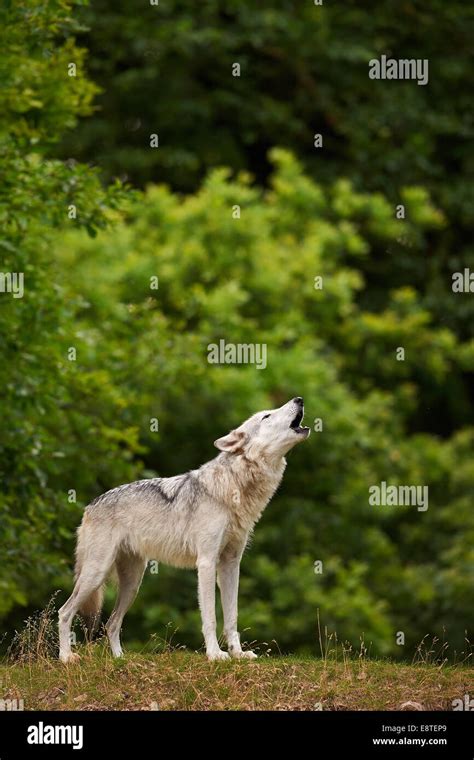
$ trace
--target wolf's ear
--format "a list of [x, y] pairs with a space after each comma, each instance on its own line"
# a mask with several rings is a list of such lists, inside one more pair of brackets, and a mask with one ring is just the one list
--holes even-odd
[[229, 434], [215, 440], [214, 444], [219, 450], [230, 453], [241, 453], [243, 446], [247, 439], [247, 435], [244, 431], [232, 430]]

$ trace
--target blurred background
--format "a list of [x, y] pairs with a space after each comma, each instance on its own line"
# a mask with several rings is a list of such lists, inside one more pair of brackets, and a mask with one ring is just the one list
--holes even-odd
[[[242, 565], [240, 628], [246, 641], [268, 642], [273, 651], [319, 653], [318, 609], [321, 625], [358, 649], [362, 635], [372, 655], [409, 659], [425, 634], [449, 642], [449, 656], [461, 658], [474, 623], [473, 294], [452, 292], [452, 274], [473, 266], [472, 11], [462, 2], [382, 0], [369, 9], [349, 0], [343, 3], [211, 1], [130, 4], [124, 0], [20, 0], [1, 9], [0, 91], [0, 270], [24, 273], [24, 298], [0, 292], [1, 393], [0, 466], [0, 626], [3, 649], [26, 617], [44, 606], [56, 590], [59, 605], [71, 592], [75, 532], [85, 505], [101, 492], [136, 478], [173, 475], [198, 466], [216, 454], [211, 442], [257, 410], [304, 395], [309, 442], [291, 453], [283, 485], [263, 516]], [[123, 627], [125, 645], [140, 647], [154, 634], [196, 648], [202, 644], [194, 573], [160, 566], [157, 574], [149, 572]], [[219, 341], [268, 344], [267, 368], [207, 364], [207, 345]], [[382, 55], [429, 60], [429, 82], [370, 80], [367, 62]], [[369, 506], [369, 487], [381, 483], [429, 486], [429, 508]], [[405, 219], [395, 218], [398, 204], [405, 207]], [[397, 645], [397, 632], [405, 633], [405, 646]]]

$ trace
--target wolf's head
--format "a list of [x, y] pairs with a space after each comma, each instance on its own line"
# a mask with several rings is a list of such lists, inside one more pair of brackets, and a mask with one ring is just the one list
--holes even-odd
[[258, 412], [228, 434], [214, 441], [214, 445], [221, 451], [233, 454], [243, 454], [253, 459], [282, 457], [294, 446], [308, 437], [310, 433], [309, 427], [300, 427], [304, 413], [303, 398], [296, 397], [277, 409]]

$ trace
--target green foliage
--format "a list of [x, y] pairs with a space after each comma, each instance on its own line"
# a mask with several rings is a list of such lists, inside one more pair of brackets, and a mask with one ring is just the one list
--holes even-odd
[[[18, 273], [24, 277], [24, 297], [16, 299], [10, 292], [0, 292], [0, 386], [2, 390], [2, 433], [0, 437], [0, 543], [2, 550], [0, 581], [0, 614], [5, 614], [15, 605], [43, 603], [45, 588], [50, 589], [65, 563], [64, 546], [69, 546], [81, 512], [85, 493], [102, 481], [135, 474], [138, 466], [130, 461], [138, 446], [133, 425], [117, 427], [117, 413], [126, 403], [124, 394], [110, 382], [110, 377], [91, 366], [84, 368], [80, 358], [91, 349], [82, 338], [74, 317], [80, 302], [66, 297], [66, 291], [59, 281], [56, 264], [50, 253], [52, 228], [75, 224], [92, 232], [106, 225], [106, 206], [113, 207], [124, 194], [117, 186], [104, 192], [94, 172], [82, 165], [68, 165], [45, 158], [45, 146], [58, 138], [62, 130], [74, 124], [77, 115], [87, 113], [95, 88], [79, 75], [76, 80], [67, 76], [67, 64], [72, 58], [81, 62], [83, 55], [73, 44], [71, 35], [77, 27], [70, 17], [71, 2], [51, 0], [47, 2], [21, 2], [4, 6], [1, 13], [3, 31], [0, 58], [0, 74], [3, 85], [0, 95], [0, 225], [0, 268], [3, 273]], [[77, 347], [79, 362], [68, 361], [68, 347]], [[77, 219], [68, 221], [68, 205], [75, 204], [78, 210]], [[68, 502], [68, 489], [77, 490], [78, 504]]]
[[[449, 272], [469, 264], [472, 189], [468, 188], [466, 50], [468, 35], [464, 6], [434, 2], [429, 8], [381, 2], [370, 16], [358, 3], [293, 6], [203, 3], [191, 10], [178, 0], [137, 12], [130, 4], [96, 2], [79, 13], [72, 0], [5, 2], [1, 10], [0, 91], [0, 272], [24, 273], [24, 298], [0, 292], [2, 427], [0, 438], [0, 615], [7, 627], [17, 623], [24, 609], [44, 605], [55, 587], [69, 588], [74, 529], [85, 503], [102, 491], [140, 476], [173, 475], [213, 457], [212, 441], [255, 410], [304, 394], [309, 421], [322, 419], [324, 428], [291, 454], [283, 486], [265, 514], [243, 563], [241, 621], [245, 638], [276, 639], [284, 650], [317, 651], [317, 620], [357, 647], [361, 633], [374, 654], [405, 655], [428, 632], [446, 636], [459, 651], [474, 622], [474, 520], [470, 502], [474, 481], [471, 389], [474, 354], [469, 323], [473, 303], [451, 292]], [[180, 642], [200, 646], [194, 575], [161, 567], [158, 576], [150, 574], [126, 624], [127, 638], [138, 642], [172, 622]], [[399, 81], [383, 87], [367, 78], [367, 59], [390, 50], [402, 57], [430, 57], [430, 87]], [[208, 365], [206, 346], [222, 338], [233, 343], [267, 343], [268, 367]], [[394, 484], [429, 485], [429, 509], [369, 506], [368, 488], [384, 480]], [[99, 156], [106, 177], [127, 174], [138, 183], [167, 179], [173, 188], [151, 185], [144, 194], [125, 192], [118, 182], [102, 188], [97, 170], [75, 161]], [[85, 76], [85, 52], [76, 46], [74, 34], [92, 46], [91, 70], [105, 87], [97, 113], [91, 105], [99, 90]], [[53, 147], [72, 126], [76, 130], [58, 149], [67, 161], [52, 160]], [[324, 133], [324, 152], [312, 149], [312, 134]], [[395, 203], [405, 203], [406, 221], [395, 220]], [[160, 150], [149, 149], [149, 134], [160, 134]], [[395, 646], [396, 631], [406, 632], [406, 648]], [[242, 78], [231, 77], [231, 62], [241, 62]], [[405, 348], [405, 361], [396, 361], [397, 348]], [[151, 419], [159, 419], [159, 433], [151, 432]], [[78, 67], [75, 78], [67, 73], [71, 61]], [[152, 277], [159, 277], [159, 290], [149, 288]], [[232, 218], [235, 204], [241, 207], [241, 219]], [[87, 35], [78, 17], [93, 27]], [[89, 116], [78, 131], [77, 119]]]
[[[406, 632], [408, 652], [428, 631], [447, 629], [451, 641], [461, 648], [465, 629], [472, 627], [473, 573], [471, 542], [465, 540], [474, 528], [467, 501], [474, 477], [468, 450], [474, 434], [468, 427], [446, 441], [428, 432], [417, 433], [420, 407], [448, 402], [446, 385], [461, 372], [457, 358], [463, 346], [449, 329], [436, 327], [414, 288], [388, 289], [383, 311], [368, 311], [360, 306], [368, 289], [359, 265], [371, 251], [377, 257], [401, 233], [381, 195], [359, 194], [346, 182], [316, 186], [287, 151], [273, 150], [275, 169], [267, 192], [254, 187], [244, 173], [233, 180], [226, 169], [212, 171], [197, 194], [182, 198], [163, 187], [150, 187], [144, 196], [128, 205], [123, 222], [94, 240], [75, 232], [62, 236], [55, 253], [71, 302], [82, 300], [76, 323], [91, 352], [83, 359], [109, 375], [129, 400], [121, 415], [124, 427], [134, 421], [145, 449], [145, 474], [171, 475], [198, 466], [216, 453], [211, 442], [255, 410], [278, 404], [298, 393], [305, 397], [310, 421], [321, 417], [324, 428], [291, 454], [283, 485], [265, 514], [243, 563], [241, 622], [248, 638], [276, 639], [283, 650], [315, 650], [317, 609], [323, 623], [356, 646], [362, 632], [375, 653], [403, 654], [394, 642], [397, 630]], [[131, 611], [127, 631], [138, 640], [171, 622], [178, 627], [177, 641], [200, 645], [194, 575], [161, 567], [158, 575], [147, 574], [141, 595]], [[428, 484], [430, 499], [426, 513], [411, 507], [375, 507], [368, 504], [368, 488], [385, 480], [394, 484]], [[208, 365], [206, 347], [222, 338], [233, 343], [267, 343], [268, 367]], [[407, 189], [417, 208], [417, 224], [405, 223], [404, 232], [417, 238], [422, 249], [438, 224], [438, 216], [426, 196]], [[405, 361], [396, 361], [396, 348], [405, 346]], [[231, 217], [234, 204], [241, 205], [241, 220]], [[159, 419], [159, 433], [150, 432], [150, 419]], [[313, 572], [316, 560], [323, 561], [323, 574]], [[314, 289], [316, 276], [323, 276], [323, 289]], [[153, 277], [159, 277], [159, 290], [149, 287]]]
[[[127, 0], [97, 0], [80, 15], [89, 30], [82, 38], [90, 50], [89, 67], [95, 80], [103, 87], [96, 112], [66, 139], [61, 155], [96, 161], [98, 154], [106, 177], [127, 175], [134, 183], [164, 182], [181, 191], [195, 191], [208, 168], [223, 165], [251, 171], [259, 183], [266, 182], [270, 169], [266, 154], [275, 144], [290, 148], [303, 162], [309, 175], [326, 183], [348, 176], [359, 190], [384, 192], [393, 207], [404, 200], [404, 186], [426, 187], [445, 219], [444, 233], [431, 238], [422, 257], [410, 237], [398, 236], [376, 257], [370, 254], [360, 266], [370, 281], [368, 309], [384, 301], [387, 282], [397, 288], [408, 280], [420, 293], [436, 320], [472, 337], [474, 299], [451, 296], [451, 272], [474, 267], [472, 240], [474, 197], [472, 149], [473, 127], [471, 99], [473, 12], [464, 0], [395, 3], [391, 0], [379, 0], [373, 7], [355, 0], [323, 3], [263, 0], [257, 3], [246, 0], [207, 0], [196, 5], [177, 0], [137, 7]], [[399, 59], [428, 59], [429, 83], [420, 87], [413, 81], [377, 81], [368, 78], [369, 61], [384, 54]], [[160, 148], [150, 149], [151, 133], [159, 133]], [[323, 135], [323, 149], [313, 147], [316, 133]], [[235, 62], [241, 64], [241, 77], [231, 75]], [[446, 417], [446, 429], [460, 421]]]

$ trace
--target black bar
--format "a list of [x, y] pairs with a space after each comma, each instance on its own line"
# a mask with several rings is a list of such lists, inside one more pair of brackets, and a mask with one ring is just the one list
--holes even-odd
[[[334, 752], [336, 757], [381, 757], [452, 758], [459, 760], [472, 760], [474, 756], [474, 712], [461, 712], [226, 712], [29, 712], [0, 712], [0, 760], [17, 760], [25, 755], [35, 757], [110, 757], [113, 752], [121, 758], [128, 746], [136, 756], [162, 757], [164, 753], [182, 756], [183, 752], [226, 752], [226, 746], [233, 753], [240, 751], [251, 757], [259, 748], [267, 758], [272, 748], [293, 747], [295, 753], [307, 748], [313, 758], [321, 757], [321, 750]], [[67, 739], [79, 746], [76, 750], [71, 744], [30, 744], [27, 739]], [[55, 734], [55, 726], [67, 727], [62, 734]], [[391, 744], [376, 744], [373, 740], [391, 740]]]

